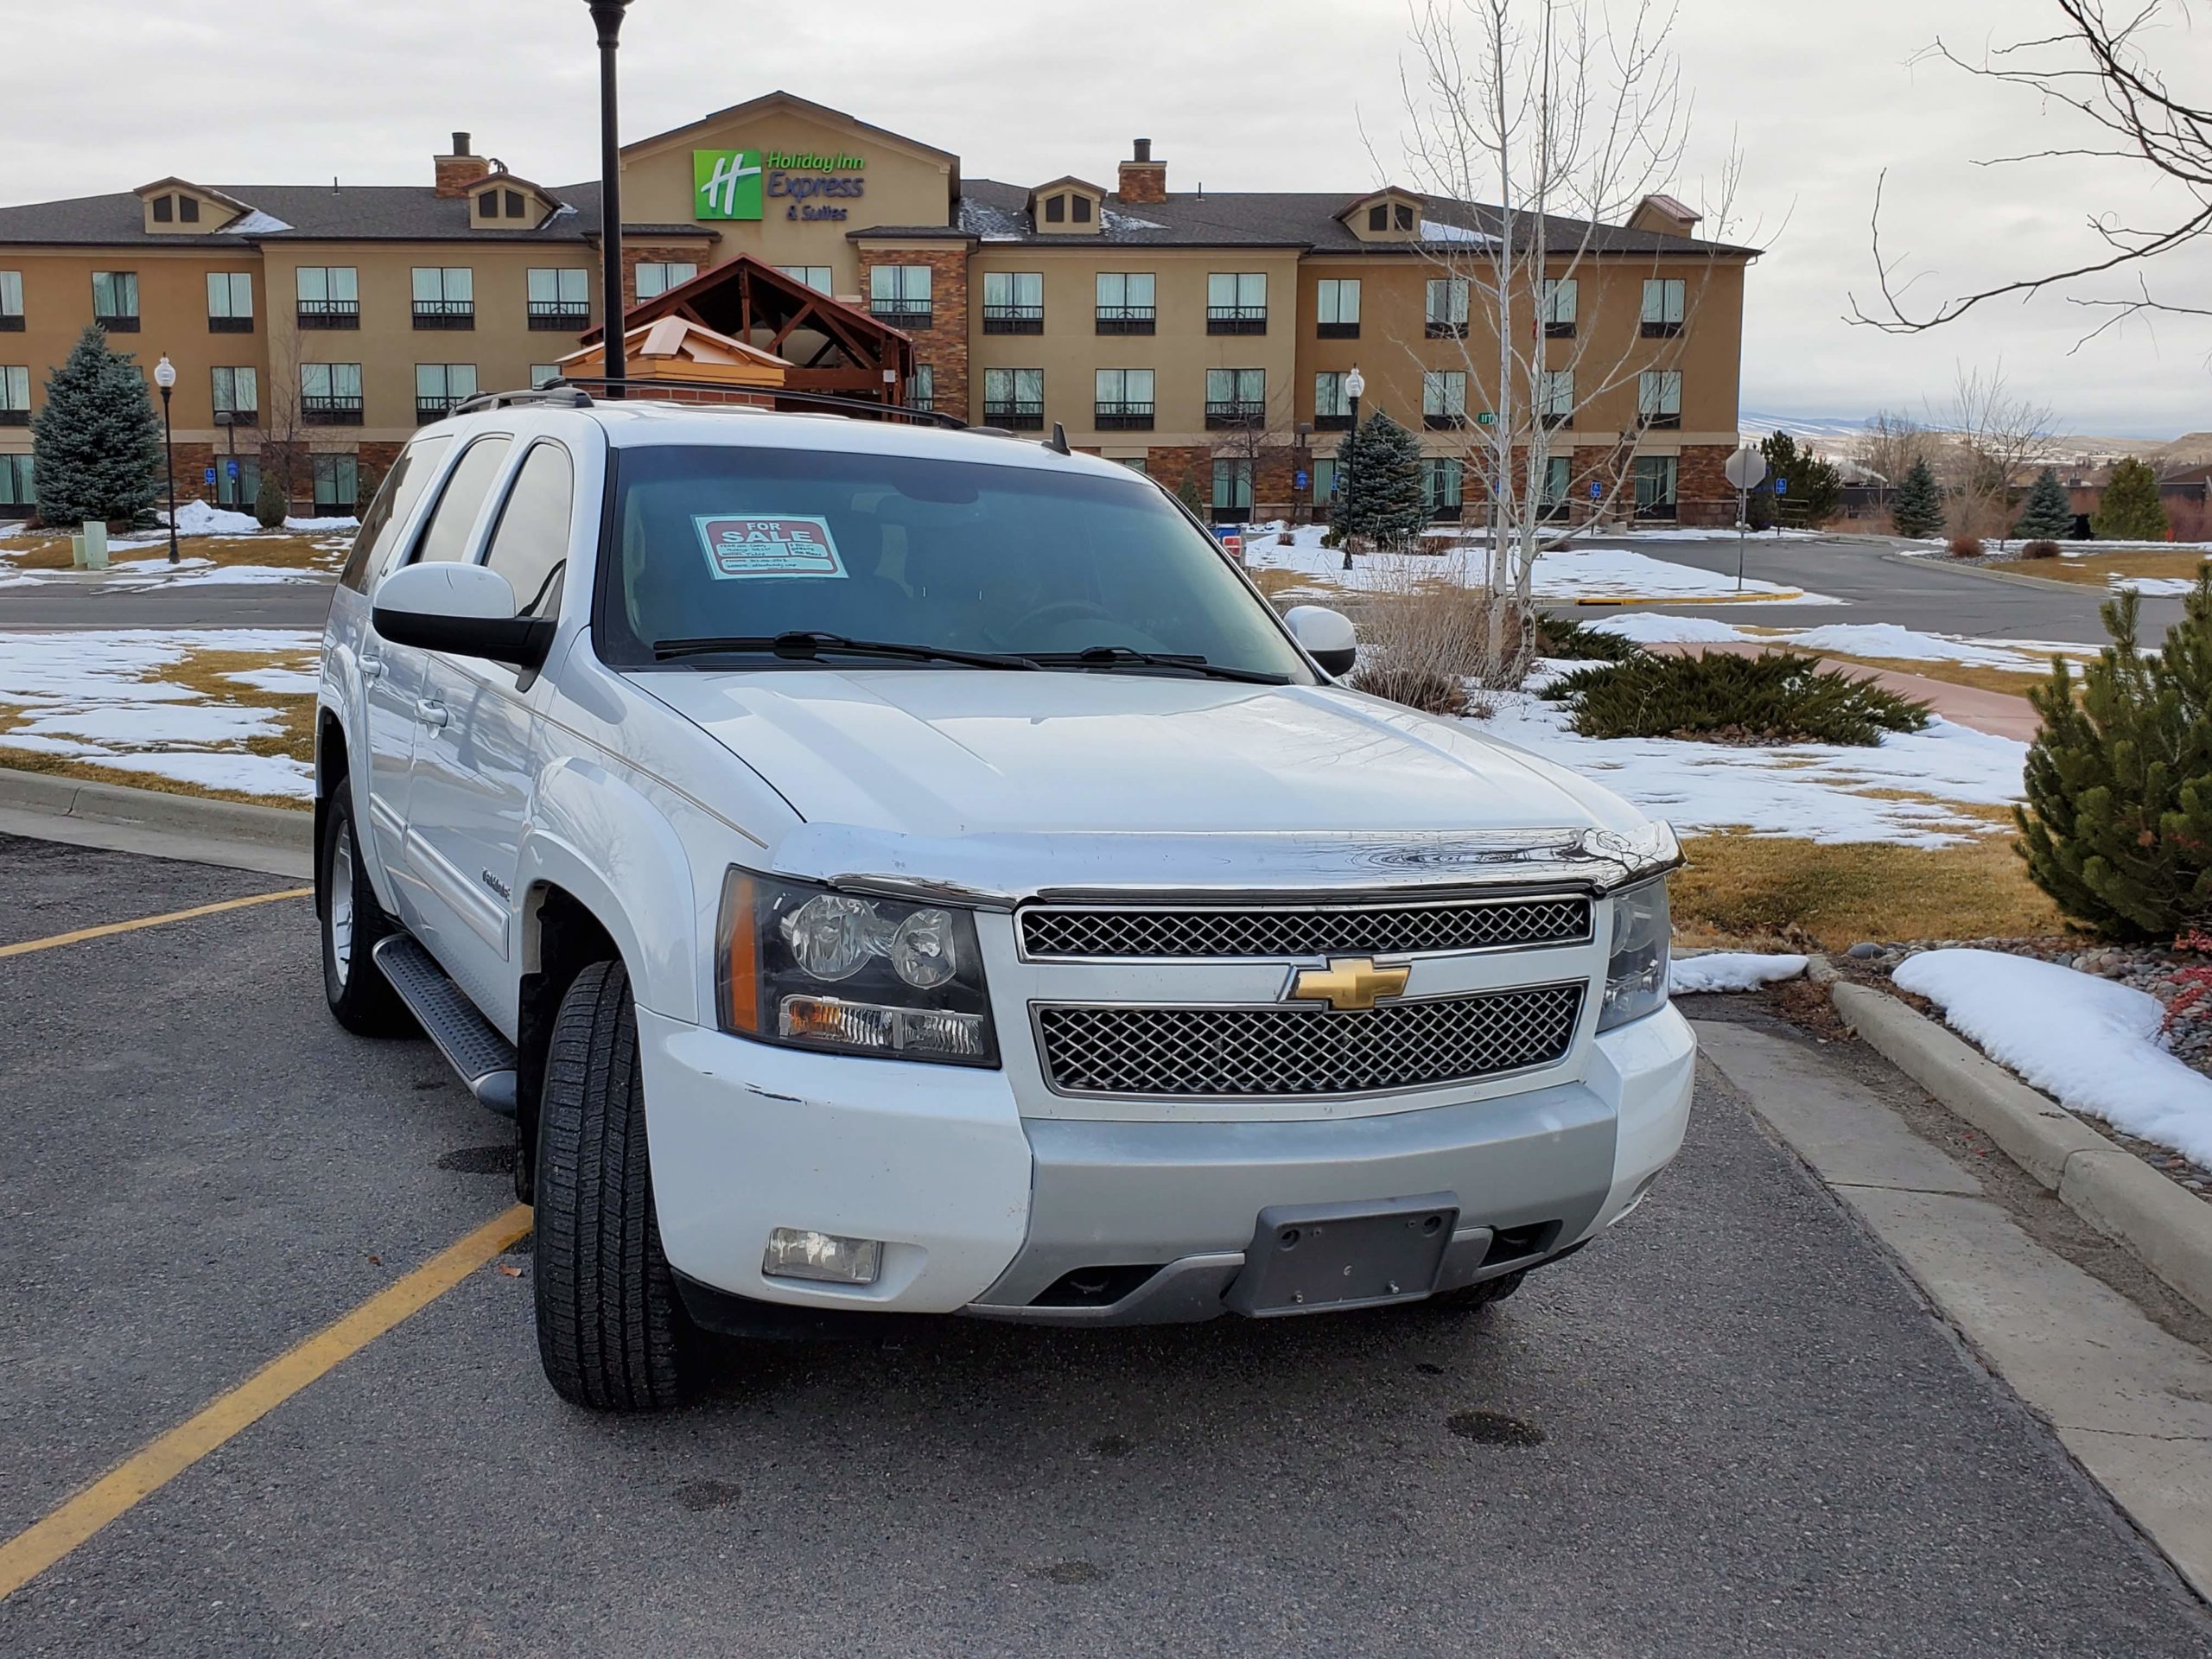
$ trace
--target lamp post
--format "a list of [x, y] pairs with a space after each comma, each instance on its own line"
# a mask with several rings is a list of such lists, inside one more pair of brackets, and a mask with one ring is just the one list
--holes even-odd
[[[1364, 378], [1356, 365], [1348, 372], [1344, 384], [1351, 424], [1345, 441], [1340, 447], [1340, 453], [1348, 452], [1345, 476], [1338, 480], [1338, 486], [1346, 493], [1348, 511], [1351, 501], [1353, 473], [1356, 469], [1359, 427], [1359, 404], [1365, 388]], [[1352, 570], [1352, 537], [1349, 523], [1343, 546], [1343, 569]]]
[[180, 563], [177, 532], [171, 398], [177, 375], [175, 366], [165, 353], [158, 360], [153, 377], [160, 393], [162, 408], [168, 514], [168, 563], [174, 566]]
[[623, 300], [621, 216], [617, 114], [617, 51], [619, 33], [630, 0], [586, 0], [597, 31], [601, 73], [601, 104], [603, 327], [605, 378], [614, 385], [617, 396], [626, 376], [625, 328], [627, 311]]

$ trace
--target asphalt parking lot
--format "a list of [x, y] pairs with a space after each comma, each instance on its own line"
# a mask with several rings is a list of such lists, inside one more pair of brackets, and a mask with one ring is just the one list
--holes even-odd
[[[1130, 1332], [1054, 1332], [954, 1322], [902, 1341], [735, 1352], [705, 1402], [659, 1420], [596, 1418], [562, 1406], [537, 1376], [526, 1246], [472, 1263], [455, 1285], [194, 1460], [0, 1601], [0, 1653], [1516, 1654], [2212, 1654], [2204, 1611], [1835, 1203], [1708, 1073], [1681, 1163], [1618, 1232], [1480, 1317], [1429, 1311]], [[0, 1276], [0, 1550], [209, 1402], [511, 1208], [501, 1122], [472, 1103], [426, 1043], [353, 1039], [324, 1014], [308, 900], [285, 898], [21, 952], [6, 947], [289, 889], [283, 880], [0, 836], [0, 1058], [8, 1131]]]

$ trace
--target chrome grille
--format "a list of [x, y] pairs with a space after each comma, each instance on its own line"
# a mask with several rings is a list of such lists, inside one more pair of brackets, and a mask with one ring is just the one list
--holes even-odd
[[1382, 1092], [1466, 1081], [1558, 1062], [1571, 1047], [1586, 986], [1579, 982], [1389, 1003], [1357, 1013], [1271, 1007], [1164, 1007], [1052, 1005], [1039, 1007], [1034, 1016], [1047, 1079], [1057, 1091], [1077, 1094], [1224, 1097], [1271, 1097]]
[[1591, 937], [1591, 901], [1579, 894], [1386, 906], [1243, 908], [1033, 908], [1021, 913], [1023, 948], [1029, 957], [1049, 959], [1166, 959], [1308, 957], [1342, 954], [1374, 955], [1477, 950], [1579, 943]]

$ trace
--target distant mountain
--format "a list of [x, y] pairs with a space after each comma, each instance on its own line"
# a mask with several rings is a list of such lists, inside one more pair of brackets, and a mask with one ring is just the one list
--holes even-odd
[[1865, 416], [1783, 415], [1748, 410], [1739, 412], [1739, 431], [1747, 438], [1764, 437], [1780, 430], [1797, 438], [1848, 439], [1859, 437], [1863, 432]]

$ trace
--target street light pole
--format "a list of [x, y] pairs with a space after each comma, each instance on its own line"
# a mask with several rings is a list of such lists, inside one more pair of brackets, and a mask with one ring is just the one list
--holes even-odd
[[173, 364], [165, 353], [159, 359], [154, 372], [154, 378], [160, 393], [162, 407], [168, 513], [168, 561], [173, 567], [180, 563], [176, 519], [176, 499], [175, 483], [173, 429], [171, 419], [171, 398], [177, 375]]
[[623, 300], [622, 226], [617, 110], [617, 51], [620, 29], [630, 0], [587, 0], [597, 32], [601, 73], [601, 208], [604, 372], [620, 395], [620, 384], [626, 379], [625, 328], [627, 311]]
[[[1351, 504], [1353, 476], [1356, 471], [1359, 429], [1359, 408], [1365, 385], [1364, 378], [1356, 365], [1349, 372], [1344, 385], [1350, 415], [1351, 427], [1344, 442], [1339, 446], [1341, 452], [1348, 451], [1345, 475], [1338, 484], [1346, 493], [1348, 512]], [[1343, 543], [1343, 569], [1348, 572], [1353, 569], [1351, 544], [1352, 535], [1348, 524]]]

